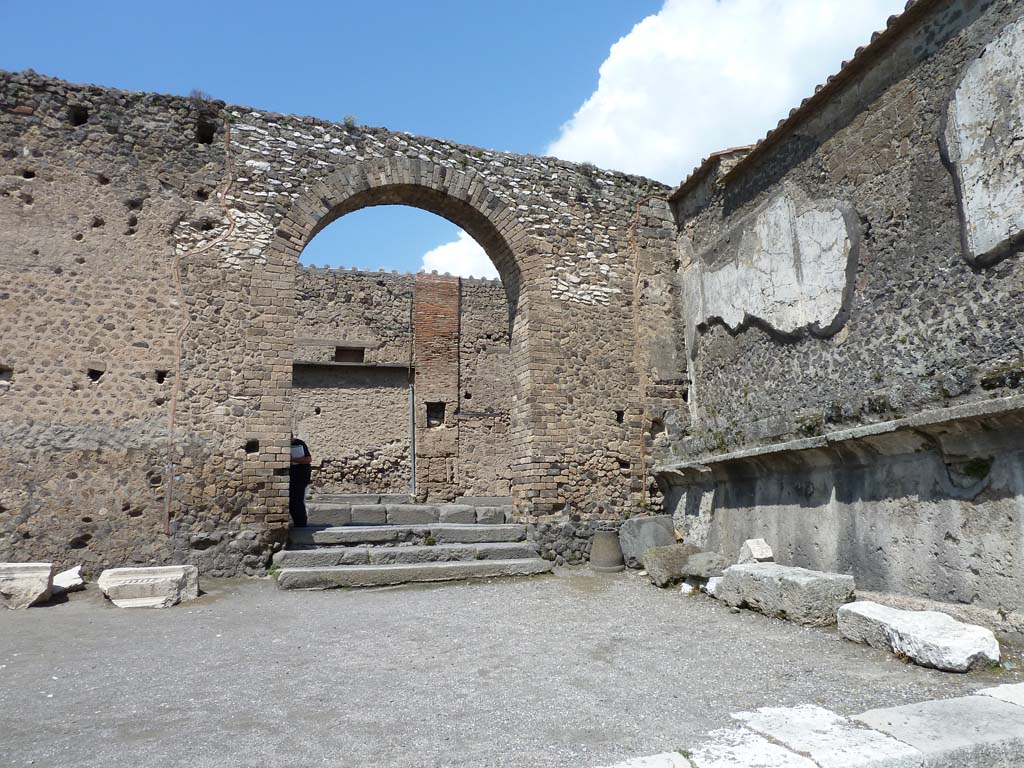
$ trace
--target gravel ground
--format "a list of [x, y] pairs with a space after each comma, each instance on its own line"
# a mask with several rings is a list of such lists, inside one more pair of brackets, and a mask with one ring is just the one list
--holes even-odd
[[[746, 612], [735, 614], [709, 598], [658, 590], [636, 574], [596, 575], [584, 570], [563, 570], [552, 576], [523, 580], [341, 592], [281, 592], [269, 581], [202, 581], [208, 593], [195, 602], [164, 611], [115, 609], [92, 589], [61, 604], [0, 615], [0, 765], [93, 767], [351, 766], [583, 768], [691, 745], [709, 730], [731, 724], [729, 713], [761, 706], [816, 703], [842, 713], [959, 695], [990, 685], [1024, 680], [1016, 670], [953, 675], [908, 666], [883, 653], [842, 641], [833, 631], [806, 629]], [[1019, 663], [1019, 646], [1009, 653]]]

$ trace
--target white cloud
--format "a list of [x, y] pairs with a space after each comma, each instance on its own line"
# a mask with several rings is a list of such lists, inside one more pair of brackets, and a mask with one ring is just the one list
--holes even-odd
[[464, 277], [474, 277], [497, 278], [499, 274], [487, 254], [467, 233], [461, 231], [456, 240], [438, 246], [423, 254], [422, 269], [428, 271], [436, 270], [441, 273], [447, 272]]
[[861, 45], [868, 43], [872, 32], [884, 28], [888, 16], [902, 11], [906, 0], [667, 0], [660, 11], [637, 24], [631, 32], [614, 44], [600, 69], [597, 89], [562, 128], [560, 137], [547, 148], [550, 155], [652, 177], [673, 185], [681, 181], [710, 152], [755, 142], [830, 75]]

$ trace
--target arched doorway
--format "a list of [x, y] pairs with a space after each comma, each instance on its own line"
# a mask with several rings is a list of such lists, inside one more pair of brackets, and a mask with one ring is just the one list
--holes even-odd
[[[337, 219], [308, 242], [295, 273], [296, 320], [291, 401], [292, 433], [309, 445], [314, 454], [313, 495], [411, 495], [421, 501], [448, 502], [464, 497], [505, 499], [511, 495], [511, 433], [510, 308], [501, 280], [473, 277], [498, 274], [489, 259], [468, 234], [432, 213], [406, 206], [383, 205], [360, 209]], [[421, 267], [440, 266], [455, 274], [425, 272]], [[388, 270], [377, 268], [382, 264], [401, 268]], [[439, 238], [447, 245], [432, 249]]]
[[[457, 171], [422, 161], [399, 158], [364, 162], [344, 169], [310, 185], [305, 194], [297, 199], [276, 232], [277, 236], [267, 256], [270, 270], [294, 270], [303, 249], [320, 231], [342, 216], [370, 206], [403, 205], [419, 208], [442, 217], [462, 228], [484, 249], [498, 271], [508, 304], [507, 371], [511, 386], [508, 434], [502, 439], [510, 452], [512, 466], [508, 486], [518, 508], [527, 505], [531, 498], [521, 486], [531, 469], [529, 458], [530, 408], [529, 328], [530, 279], [537, 267], [527, 236], [512, 210], [488, 190], [481, 173]], [[465, 395], [456, 384], [452, 411], [439, 414], [436, 408], [448, 401], [429, 386], [416, 389], [413, 404], [416, 433], [425, 437], [412, 454], [432, 461], [416, 467], [417, 493], [428, 495], [439, 492], [435, 459], [444, 461], [443, 432], [429, 432], [436, 423], [448, 424]], [[441, 295], [453, 288], [442, 276], [422, 275], [417, 280], [424, 294], [422, 317], [417, 317], [414, 304], [413, 321], [420, 329], [419, 365], [452, 365], [441, 353], [451, 341], [440, 326], [445, 318], [437, 310], [448, 303]], [[296, 371], [293, 363], [286, 379], [284, 366], [273, 366], [288, 411], [292, 410], [291, 383]], [[289, 338], [294, 342], [296, 329], [302, 325], [295, 304], [287, 312]], [[433, 381], [437, 376], [422, 376], [423, 381]]]

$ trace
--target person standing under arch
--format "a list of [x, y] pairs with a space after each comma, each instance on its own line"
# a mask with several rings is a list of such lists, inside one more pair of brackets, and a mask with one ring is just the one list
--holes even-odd
[[290, 461], [289, 510], [292, 518], [294, 527], [307, 527], [307, 514], [305, 502], [306, 490], [311, 480], [311, 468], [312, 460], [311, 453], [306, 443], [292, 434], [291, 438]]

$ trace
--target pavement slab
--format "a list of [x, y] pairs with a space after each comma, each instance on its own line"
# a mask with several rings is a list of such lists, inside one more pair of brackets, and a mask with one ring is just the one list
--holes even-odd
[[[967, 696], [957, 698], [926, 701], [920, 703], [869, 711], [853, 718], [869, 727], [887, 734], [916, 748], [927, 756], [941, 759], [943, 765], [954, 765], [955, 759], [974, 760], [963, 765], [988, 766], [980, 759], [997, 757], [1018, 760], [1004, 765], [1024, 765], [1024, 709], [989, 696]], [[1002, 763], [990, 763], [1001, 768]]]
[[734, 714], [735, 718], [745, 723], [747, 727], [798, 753], [808, 756], [821, 768], [919, 768], [922, 764], [920, 751], [906, 744], [818, 706], [805, 705], [791, 708], [763, 708], [755, 712]]

